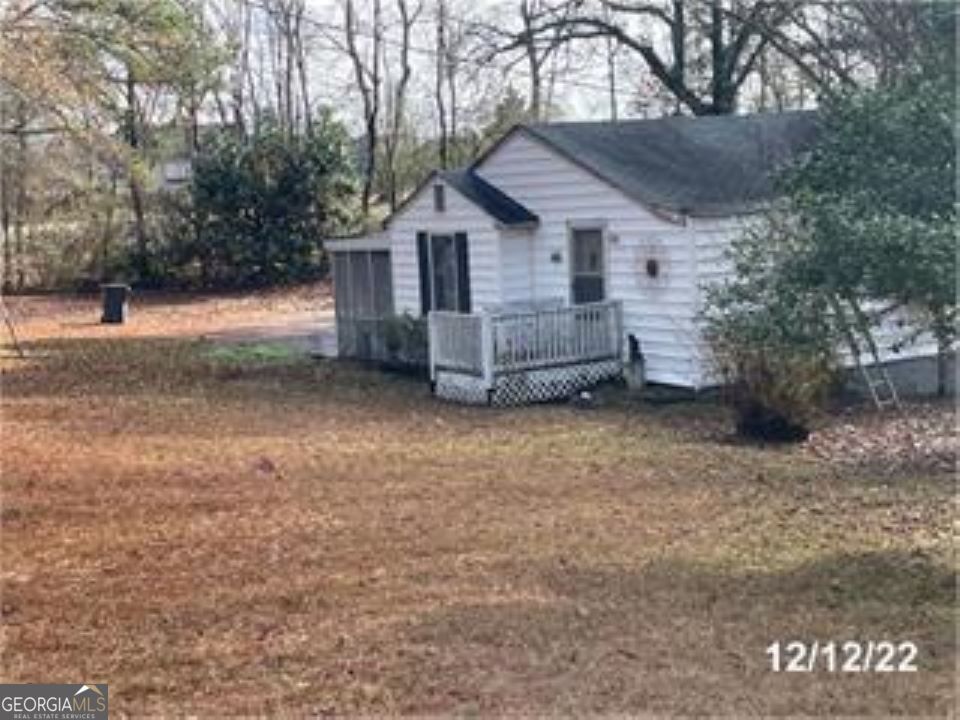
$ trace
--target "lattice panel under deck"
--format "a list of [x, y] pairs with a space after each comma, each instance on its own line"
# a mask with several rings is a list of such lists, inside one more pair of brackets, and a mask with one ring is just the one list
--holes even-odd
[[444, 371], [438, 373], [434, 392], [440, 398], [467, 404], [492, 404], [498, 406], [520, 405], [567, 398], [606, 379], [619, 376], [622, 372], [622, 364], [618, 359], [544, 369], [497, 376], [492, 394], [488, 392], [481, 378]]
[[443, 399], [464, 404], [484, 405], [489, 404], [489, 394], [481, 377], [447, 371], [439, 371], [436, 378], [434, 391], [436, 396]]
[[617, 359], [586, 364], [551, 368], [502, 376], [497, 378], [491, 404], [500, 406], [519, 405], [568, 398], [579, 391], [597, 384], [603, 380], [618, 376], [622, 373], [622, 365]]

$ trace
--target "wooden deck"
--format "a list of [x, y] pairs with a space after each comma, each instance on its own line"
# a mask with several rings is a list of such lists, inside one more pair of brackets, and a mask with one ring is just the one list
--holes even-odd
[[470, 403], [519, 404], [566, 397], [580, 389], [621, 373], [623, 352], [622, 307], [616, 300], [575, 306], [467, 314], [433, 311], [429, 317], [430, 375], [438, 396]]

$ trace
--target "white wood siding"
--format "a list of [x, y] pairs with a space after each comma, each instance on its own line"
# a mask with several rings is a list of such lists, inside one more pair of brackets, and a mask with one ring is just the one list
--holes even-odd
[[[702, 373], [697, 356], [694, 317], [697, 300], [693, 242], [689, 228], [661, 219], [627, 196], [527, 135], [517, 132], [480, 165], [476, 172], [540, 216], [540, 225], [533, 234], [531, 299], [570, 298], [569, 233], [571, 224], [601, 223], [606, 233], [607, 297], [624, 301], [624, 331], [637, 337], [647, 361], [648, 378], [652, 381], [694, 387]], [[661, 262], [661, 276], [655, 280], [647, 278], [644, 266], [649, 255]], [[519, 284], [510, 289], [513, 296]]]
[[531, 300], [534, 296], [533, 292], [537, 269], [534, 264], [534, 233], [529, 230], [503, 230], [500, 234], [500, 253], [502, 269], [501, 281], [502, 299], [503, 303], [517, 303]]
[[[738, 236], [749, 229], [756, 220], [748, 216], [739, 218], [711, 219], [693, 219], [690, 226], [696, 237], [696, 252], [698, 287], [698, 307], [702, 308], [706, 293], [705, 289], [713, 284], [720, 283], [732, 276], [732, 264], [725, 256], [731, 242]], [[891, 349], [911, 335], [916, 325], [911, 322], [908, 314], [904, 311], [897, 311], [883, 321], [873, 334], [883, 360], [894, 360], [936, 355], [936, 342], [928, 335], [921, 336], [914, 343], [896, 352]], [[705, 385], [717, 382], [709, 373], [709, 362], [703, 341], [697, 343], [697, 350], [704, 373], [700, 384]], [[844, 346], [840, 351], [843, 363], [849, 366], [855, 365], [851, 355]], [[862, 362], [871, 364], [872, 358], [865, 352], [862, 357]]]
[[[709, 219], [693, 218], [689, 219], [689, 227], [695, 238], [695, 250], [697, 297], [696, 311], [697, 315], [703, 310], [707, 287], [723, 282], [732, 275], [732, 262], [725, 256], [731, 242], [749, 228], [751, 217], [741, 217]], [[712, 369], [708, 350], [700, 332], [698, 332], [694, 350], [700, 373], [697, 383], [698, 388], [714, 385], [719, 381]]]
[[445, 183], [445, 212], [434, 212], [432, 183], [428, 185], [391, 219], [388, 229], [391, 249], [394, 292], [394, 306], [397, 312], [418, 316], [421, 310], [419, 268], [417, 249], [417, 233], [423, 231], [434, 234], [467, 233], [470, 272], [472, 308], [476, 311], [501, 302], [501, 273], [499, 234], [490, 216]]

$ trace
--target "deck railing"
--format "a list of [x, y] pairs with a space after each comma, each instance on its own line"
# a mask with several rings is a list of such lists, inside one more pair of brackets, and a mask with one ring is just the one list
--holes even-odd
[[442, 311], [432, 311], [429, 316], [429, 352], [431, 377], [434, 377], [436, 369], [442, 369], [478, 375], [483, 375], [483, 342], [484, 316]]
[[622, 307], [618, 300], [565, 307], [469, 315], [449, 312], [431, 312], [429, 317], [431, 377], [435, 378], [437, 370], [448, 370], [476, 375], [486, 380], [491, 387], [496, 375], [622, 357]]

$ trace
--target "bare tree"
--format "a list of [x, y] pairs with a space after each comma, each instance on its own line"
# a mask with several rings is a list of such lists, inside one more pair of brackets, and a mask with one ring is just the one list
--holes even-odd
[[302, 107], [304, 128], [309, 132], [312, 127], [312, 108], [308, 70], [307, 53], [304, 35], [305, 0], [298, 0], [293, 4], [292, 25], [296, 65], [300, 83], [300, 99]]
[[[605, 43], [605, 56], [607, 68], [607, 79], [610, 120], [615, 123], [618, 119], [617, 56], [617, 52], [620, 46], [616, 43], [612, 37], [608, 36], [604, 39]], [[609, 14], [609, 8], [605, 8], [606, 14]]]
[[[399, 17], [400, 38], [399, 49], [400, 76], [394, 85], [390, 98], [390, 114], [388, 131], [384, 134], [384, 160], [387, 183], [387, 192], [391, 210], [396, 208], [398, 199], [397, 154], [404, 134], [406, 121], [406, 99], [408, 87], [413, 71], [411, 64], [411, 33], [423, 8], [420, 2], [411, 8], [407, 0], [396, 0]], [[383, 44], [384, 52], [387, 45]]]
[[384, 41], [383, 17], [381, 0], [372, 0], [372, 11], [373, 27], [368, 36], [370, 43], [369, 51], [365, 54], [359, 41], [360, 29], [354, 0], [344, 0], [344, 28], [346, 48], [352, 63], [356, 85], [361, 97], [363, 118], [365, 133], [365, 157], [364, 180], [361, 199], [362, 212], [366, 215], [369, 211], [373, 186], [377, 165], [377, 154], [379, 143], [379, 124], [381, 105], [381, 96], [382, 74], [381, 63]]
[[[881, 0], [849, 0], [844, 2], [834, 1], [795, 3], [785, 6], [787, 20], [775, 26], [760, 22], [759, 30], [775, 50], [790, 61], [812, 86], [822, 93], [832, 92], [835, 87], [851, 87], [866, 83], [890, 83], [936, 54], [928, 52], [940, 33], [954, 37], [957, 5], [930, 0], [887, 1]], [[729, 11], [731, 17], [742, 17], [735, 7]], [[953, 24], [943, 22], [952, 12]]]
[[439, 164], [441, 168], [448, 168], [450, 163], [450, 154], [449, 147], [450, 143], [447, 116], [447, 106], [445, 95], [446, 64], [448, 53], [448, 29], [447, 0], [437, 0], [436, 6], [435, 23], [436, 34], [434, 98], [437, 112], [439, 130], [438, 145]]
[[[533, 0], [524, 0], [523, 31], [499, 48], [500, 53], [523, 49], [528, 55], [538, 43], [548, 51], [570, 41], [608, 38], [639, 56], [651, 74], [677, 101], [678, 105], [697, 115], [734, 113], [740, 90], [770, 42], [768, 35], [761, 28], [777, 28], [785, 22], [794, 3], [757, 0], [741, 13], [733, 14], [726, 9], [729, 0], [670, 0], [630, 3], [613, 0], [566, 0], [560, 4], [542, 5], [531, 11]], [[652, 39], [660, 36], [670, 38], [666, 48]]]
[[558, 51], [571, 40], [569, 23], [581, 4], [579, 0], [568, 0], [560, 5], [551, 4], [546, 0], [521, 0], [517, 9], [521, 28], [513, 31], [498, 24], [486, 23], [478, 26], [487, 37], [491, 48], [486, 57], [487, 62], [499, 57], [509, 58], [505, 69], [509, 71], [515, 65], [523, 63], [528, 82], [528, 114], [533, 122], [546, 118], [545, 87], [550, 85], [558, 70], [555, 63]]
[[238, 133], [242, 135], [248, 131], [248, 101], [253, 102], [253, 85], [249, 82], [253, 11], [248, 0], [222, 0], [222, 2], [208, 2], [210, 14], [215, 24], [224, 38], [224, 46], [230, 50], [230, 56], [227, 60], [227, 80], [222, 89], [228, 93], [228, 100], [224, 100], [221, 92], [217, 92], [214, 99], [221, 122], [224, 126], [232, 124]]
[[460, 162], [457, 151], [458, 145], [460, 106], [460, 88], [462, 59], [461, 55], [465, 53], [465, 37], [462, 20], [456, 19], [451, 11], [450, 0], [436, 0], [435, 17], [436, 42], [434, 57], [434, 100], [439, 124], [438, 153], [440, 166], [445, 168]]

